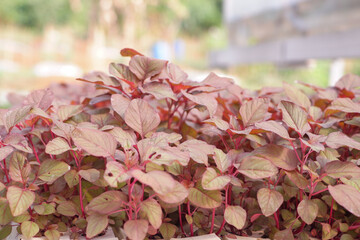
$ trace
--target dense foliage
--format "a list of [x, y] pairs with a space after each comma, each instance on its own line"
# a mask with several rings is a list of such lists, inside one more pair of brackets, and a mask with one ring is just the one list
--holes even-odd
[[19, 223], [18, 231], [28, 238], [37, 235], [44, 235], [49, 239], [58, 239], [61, 232], [69, 231], [73, 238], [84, 234], [89, 238], [102, 234], [110, 225], [118, 234], [121, 228], [129, 239], [184, 237], [209, 233], [289, 239], [354, 239], [360, 231], [360, 169], [357, 165], [360, 152], [360, 111], [359, 96], [360, 78], [353, 75], [344, 76], [334, 87], [324, 89], [306, 84], [314, 93], [309, 97], [293, 86], [286, 84], [281, 88], [266, 88], [252, 92], [235, 85], [232, 80], [212, 73], [201, 83], [189, 82], [187, 74], [175, 65], [166, 61], [148, 58], [131, 49], [123, 49], [121, 55], [131, 57], [129, 65], [111, 63], [109, 69], [111, 75], [95, 72], [78, 79], [88, 83], [82, 86], [57, 85], [56, 93], [50, 89], [34, 91], [28, 96], [13, 102], [14, 106], [8, 110], [0, 110], [0, 157], [1, 161], [0, 206], [1, 239], [8, 235], [13, 223]]

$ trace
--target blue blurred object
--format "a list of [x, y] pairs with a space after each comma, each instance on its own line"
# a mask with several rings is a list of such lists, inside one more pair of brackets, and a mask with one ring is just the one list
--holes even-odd
[[175, 39], [174, 46], [174, 51], [175, 59], [178, 60], [183, 60], [185, 57], [185, 48], [186, 50], [185, 42], [183, 40], [179, 39], [177, 39], [176, 41]]
[[164, 41], [156, 41], [152, 48], [152, 54], [154, 58], [166, 60], [171, 60], [171, 51], [170, 47], [168, 43]]

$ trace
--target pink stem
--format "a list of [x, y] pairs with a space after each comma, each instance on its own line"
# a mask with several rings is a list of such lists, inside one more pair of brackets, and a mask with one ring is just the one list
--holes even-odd
[[210, 234], [213, 233], [214, 226], [215, 212], [215, 208], [213, 208], [212, 215], [211, 226], [210, 230]]

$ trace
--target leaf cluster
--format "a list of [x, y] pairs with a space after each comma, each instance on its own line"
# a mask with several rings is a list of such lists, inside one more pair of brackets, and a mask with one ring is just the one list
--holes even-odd
[[321, 88], [306, 84], [314, 92], [309, 96], [287, 83], [281, 88], [264, 88], [254, 93], [238, 86], [230, 79], [210, 73], [202, 83], [190, 82], [187, 74], [177, 66], [166, 61], [149, 58], [132, 49], [123, 49], [120, 54], [131, 58], [128, 65], [112, 63], [109, 67], [110, 75], [100, 72], [92, 72], [79, 80], [88, 83], [81, 86], [59, 85], [54, 89], [37, 90], [18, 100], [11, 109], [0, 110], [0, 226], [0, 238], [5, 238], [11, 231], [11, 225], [19, 223], [18, 231], [25, 237], [44, 236], [50, 240], [59, 238], [63, 232], [69, 232], [72, 238], [83, 236], [90, 238], [100, 235], [110, 226], [119, 234], [121, 228], [129, 239], [166, 239], [215, 233], [221, 236], [229, 234], [277, 239], [355, 239], [360, 232], [360, 171], [358, 160], [360, 156], [360, 110], [359, 95], [360, 77], [346, 74], [333, 88]]

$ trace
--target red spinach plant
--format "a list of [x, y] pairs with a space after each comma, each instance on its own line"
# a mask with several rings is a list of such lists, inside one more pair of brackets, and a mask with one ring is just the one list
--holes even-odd
[[78, 80], [91, 83], [81, 86], [58, 85], [52, 89], [34, 91], [26, 97], [15, 100], [11, 109], [0, 111], [0, 180], [0, 238], [7, 237], [15, 223], [19, 224], [18, 230], [24, 237], [43, 236], [49, 239], [59, 239], [62, 232], [68, 232], [74, 238], [84, 235], [89, 239], [102, 234], [110, 225], [119, 236], [123, 233], [132, 240], [182, 237], [213, 233], [230, 238], [234, 235], [265, 237], [276, 239], [352, 239], [357, 237], [360, 231], [360, 169], [357, 165], [360, 154], [360, 111], [359, 96], [360, 78], [353, 75], [344, 76], [334, 87], [322, 88], [306, 84], [314, 92], [309, 96], [291, 85], [284, 84], [283, 88], [266, 88], [253, 92], [240, 88], [230, 79], [211, 74], [201, 83], [190, 82], [187, 74], [174, 64], [146, 57], [132, 49], [123, 49], [120, 54], [130, 57], [129, 65], [111, 63], [109, 69], [111, 76], [95, 71]]

